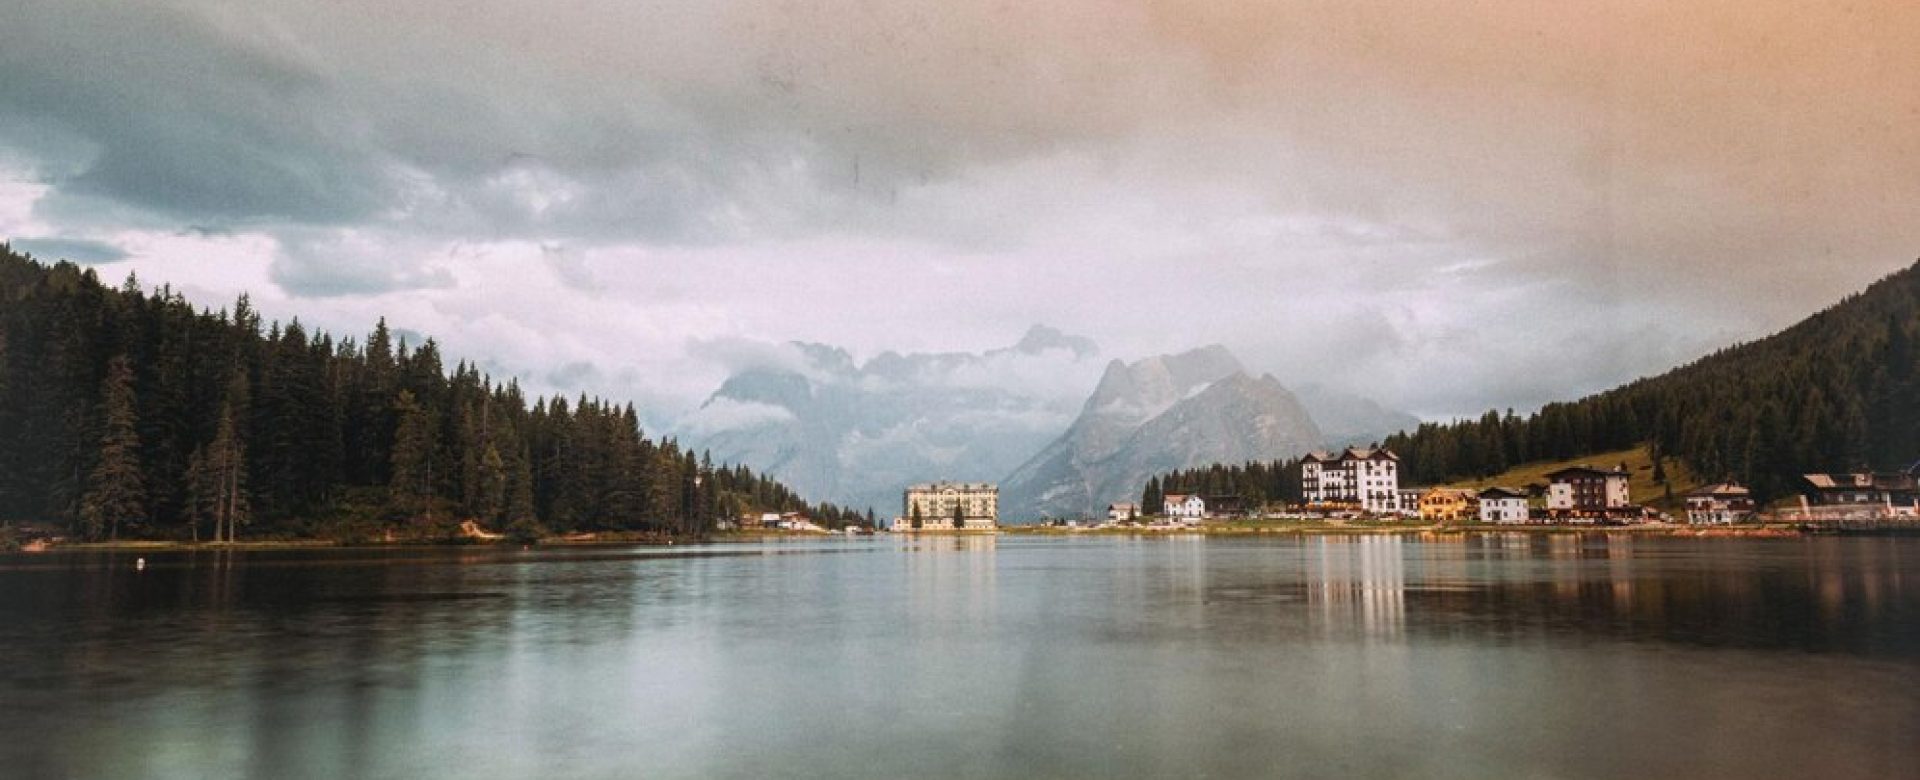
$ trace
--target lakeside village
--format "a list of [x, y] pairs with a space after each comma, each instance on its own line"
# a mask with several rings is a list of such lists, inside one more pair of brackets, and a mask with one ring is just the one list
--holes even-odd
[[[1801, 475], [1799, 496], [1767, 508], [1759, 507], [1748, 488], [1728, 481], [1699, 487], [1680, 496], [1679, 516], [1631, 500], [1627, 467], [1572, 466], [1545, 473], [1546, 483], [1466, 489], [1449, 487], [1404, 487], [1399, 484], [1399, 456], [1384, 448], [1348, 448], [1338, 453], [1312, 452], [1301, 461], [1302, 503], [1254, 506], [1235, 495], [1166, 494], [1155, 511], [1135, 503], [1111, 503], [1103, 520], [1056, 520], [1049, 526], [1088, 530], [1105, 528], [1192, 529], [1211, 524], [1268, 521], [1287, 523], [1414, 522], [1436, 525], [1532, 526], [1733, 525], [1780, 523], [1816, 528], [1920, 528], [1920, 464], [1893, 473], [1825, 473]], [[903, 494], [903, 514], [887, 529], [897, 533], [997, 531], [998, 487], [989, 483], [938, 482], [911, 486]], [[807, 531], [805, 518], [770, 516], [759, 519], [769, 527]]]

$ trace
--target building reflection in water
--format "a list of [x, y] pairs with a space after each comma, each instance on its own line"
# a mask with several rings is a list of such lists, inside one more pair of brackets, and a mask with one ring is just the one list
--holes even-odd
[[916, 537], [904, 542], [902, 587], [911, 606], [919, 613], [959, 618], [981, 627], [991, 622], [995, 611], [998, 540], [996, 535], [964, 535]]
[[1168, 596], [1171, 603], [1188, 605], [1190, 609], [1187, 619], [1193, 621], [1194, 628], [1204, 629], [1207, 615], [1204, 608], [1207, 597], [1208, 573], [1207, 538], [1199, 534], [1175, 534], [1156, 541], [1166, 563]]
[[1635, 563], [1633, 553], [1633, 537], [1629, 534], [1606, 534], [1604, 548], [1607, 565], [1607, 577], [1615, 613], [1625, 613], [1631, 611], [1635, 605]]
[[1406, 590], [1405, 543], [1398, 535], [1362, 535], [1353, 537], [1323, 536], [1309, 541], [1305, 584], [1308, 604], [1316, 609], [1324, 630], [1352, 624], [1368, 639], [1398, 639], [1404, 630]]

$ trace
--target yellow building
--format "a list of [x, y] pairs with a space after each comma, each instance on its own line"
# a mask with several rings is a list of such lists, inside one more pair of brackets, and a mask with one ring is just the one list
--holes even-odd
[[[909, 486], [903, 496], [903, 515], [895, 522], [895, 531], [934, 530], [993, 530], [997, 527], [997, 486], [990, 483], [970, 483], [938, 482]], [[956, 508], [961, 517], [961, 526], [955, 529]]]
[[1422, 494], [1419, 500], [1419, 513], [1422, 521], [1442, 523], [1458, 523], [1476, 520], [1478, 516], [1478, 499], [1472, 491], [1448, 488], [1433, 488]]

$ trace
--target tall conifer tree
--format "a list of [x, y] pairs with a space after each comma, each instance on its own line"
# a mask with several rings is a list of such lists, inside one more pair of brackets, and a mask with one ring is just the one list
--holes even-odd
[[138, 423], [131, 365], [126, 355], [122, 354], [111, 359], [101, 390], [101, 414], [103, 425], [96, 464], [87, 478], [79, 513], [82, 533], [89, 539], [116, 538], [122, 525], [140, 523], [145, 517], [145, 491], [139, 455]]
[[410, 390], [401, 390], [394, 405], [396, 424], [391, 461], [390, 502], [394, 509], [410, 519], [430, 513], [433, 496], [432, 473], [432, 458], [434, 446], [431, 426], [426, 413]]

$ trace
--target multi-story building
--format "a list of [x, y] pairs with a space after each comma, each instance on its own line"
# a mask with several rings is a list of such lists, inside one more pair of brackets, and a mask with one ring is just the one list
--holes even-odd
[[1744, 521], [1754, 513], [1755, 505], [1748, 488], [1732, 483], [1722, 483], [1702, 487], [1688, 493], [1685, 498], [1686, 514], [1689, 523], [1698, 525], [1717, 524], [1730, 524]]
[[1546, 475], [1550, 481], [1547, 497], [1547, 507], [1550, 512], [1563, 513], [1595, 513], [1604, 515], [1630, 507], [1628, 483], [1629, 473], [1624, 467], [1608, 470], [1583, 465], [1551, 472]]
[[1195, 521], [1204, 519], [1207, 515], [1207, 507], [1205, 499], [1198, 495], [1186, 494], [1166, 494], [1163, 499], [1163, 514], [1166, 518]]
[[1337, 455], [1320, 452], [1311, 453], [1302, 460], [1301, 471], [1303, 498], [1309, 506], [1349, 506], [1373, 513], [1382, 514], [1413, 511], [1415, 507], [1403, 505], [1398, 478], [1398, 456], [1386, 449], [1347, 448]]
[[1418, 516], [1419, 500], [1429, 488], [1422, 487], [1402, 487], [1398, 489], [1399, 514], [1409, 516]]
[[1478, 495], [1478, 514], [1480, 522], [1492, 524], [1526, 524], [1529, 520], [1528, 494], [1524, 491], [1505, 487], [1493, 486], [1480, 491]]
[[[992, 530], [997, 527], [997, 486], [990, 483], [960, 483], [946, 481], [909, 486], [904, 493], [903, 514], [895, 524], [895, 530]], [[913, 527], [916, 517], [919, 522], [918, 528]], [[956, 513], [961, 521], [956, 528]]]
[[1203, 497], [1207, 516], [1212, 519], [1249, 517], [1255, 513], [1256, 508], [1251, 506], [1242, 496], [1227, 494], [1217, 494]]
[[1419, 500], [1418, 512], [1422, 521], [1442, 523], [1460, 523], [1477, 518], [1477, 499], [1473, 491], [1451, 488], [1434, 488], [1425, 492]]

